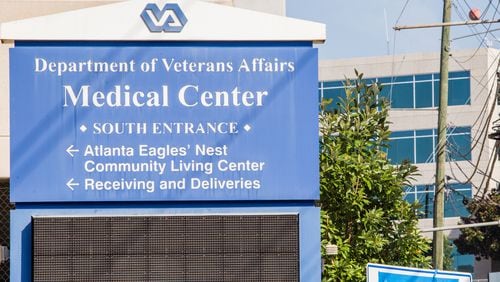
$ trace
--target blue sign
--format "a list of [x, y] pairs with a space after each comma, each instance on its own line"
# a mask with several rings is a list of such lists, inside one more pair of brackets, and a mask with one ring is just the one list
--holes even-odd
[[57, 46], [43, 47], [19, 46], [10, 50], [11, 110], [11, 202], [106, 201], [280, 200], [314, 200], [319, 198], [318, 178], [317, 51], [310, 47], [206, 47], [164, 46], [80, 47]]
[[469, 273], [454, 272], [446, 271], [422, 269], [376, 264], [369, 263], [367, 266], [367, 282], [472, 282], [472, 275]]
[[413, 275], [398, 274], [392, 273], [385, 273], [381, 272], [383, 273], [379, 273], [378, 277], [378, 281], [384, 282], [382, 281], [388, 282], [392, 281], [397, 282], [459, 282], [459, 279], [441, 278], [429, 276], [427, 277], [421, 277]]

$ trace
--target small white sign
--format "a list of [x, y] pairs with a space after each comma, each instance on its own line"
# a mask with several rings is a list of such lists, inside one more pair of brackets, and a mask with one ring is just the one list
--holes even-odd
[[7, 246], [0, 246], [0, 264], [8, 261], [9, 259], [9, 250]]

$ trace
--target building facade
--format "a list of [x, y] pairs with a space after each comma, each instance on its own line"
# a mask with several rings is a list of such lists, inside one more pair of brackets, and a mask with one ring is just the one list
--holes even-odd
[[[388, 156], [395, 165], [406, 159], [416, 165], [420, 173], [411, 187], [405, 187], [405, 198], [410, 202], [419, 202], [421, 207], [419, 213], [421, 218], [419, 226], [423, 229], [432, 227], [434, 188], [436, 166], [434, 153], [437, 141], [437, 128], [439, 97], [439, 74], [440, 58], [439, 53], [429, 54], [420, 53], [404, 55], [348, 59], [320, 62], [319, 78], [319, 98], [333, 99], [333, 108], [344, 90], [343, 82], [346, 78], [354, 78], [354, 68], [363, 73], [366, 81], [370, 83], [377, 82], [384, 86], [380, 96], [390, 101], [390, 130], [392, 131]], [[492, 122], [498, 118], [497, 93], [497, 73], [499, 64], [500, 52], [494, 48], [453, 52], [450, 58], [447, 148], [445, 207], [445, 226], [457, 224], [461, 216], [469, 216], [464, 204], [473, 197], [479, 196], [497, 187], [499, 176], [499, 165], [496, 161], [494, 140], [488, 139], [487, 135], [491, 132]], [[455, 268], [460, 271], [475, 272], [477, 278], [486, 278], [490, 268], [490, 262], [476, 261], [473, 256], [461, 255], [454, 251]], [[448, 239], [455, 239], [460, 234], [458, 230], [447, 231]], [[425, 233], [430, 237], [433, 233]]]

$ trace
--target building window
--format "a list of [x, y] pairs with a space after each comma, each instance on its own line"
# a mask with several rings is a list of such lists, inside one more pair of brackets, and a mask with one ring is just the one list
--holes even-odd
[[458, 251], [456, 246], [451, 242], [449, 243], [451, 243], [453, 247], [451, 255], [452, 256], [453, 264], [453, 271], [458, 271], [463, 272], [474, 273], [474, 266], [475, 262], [474, 255], [466, 254], [460, 254]]
[[448, 130], [448, 141], [447, 139], [448, 150], [447, 161], [460, 161], [471, 160], [471, 127], [456, 127]]
[[[425, 163], [431, 163], [435, 162], [435, 157], [434, 153], [437, 145], [437, 129], [426, 129], [420, 130], [396, 131], [391, 133], [389, 144], [388, 153], [388, 157], [394, 165], [406, 160], [414, 164]], [[471, 160], [471, 127], [453, 127], [448, 129], [447, 138], [448, 153], [447, 158], [448, 161], [458, 161]]]
[[[391, 109], [403, 109], [434, 108], [439, 106], [439, 80], [440, 82], [439, 73], [404, 76], [373, 78], [365, 80], [369, 82], [379, 82], [383, 87], [380, 97], [386, 99], [391, 102]], [[449, 72], [449, 99], [448, 106], [470, 105], [470, 71]], [[324, 98], [333, 100], [328, 109], [334, 109], [339, 101], [339, 97], [344, 97], [344, 87], [342, 81], [324, 81], [319, 83], [319, 90], [320, 99]]]
[[337, 104], [340, 103], [341, 99], [345, 97], [345, 93], [343, 83], [339, 81], [336, 82], [324, 82], [319, 84], [323, 86], [321, 87], [320, 85], [320, 101], [323, 99], [330, 100], [331, 98], [331, 104], [328, 105], [327, 109], [331, 110], [337, 108]]
[[[445, 192], [444, 215], [446, 217], [468, 216], [469, 214], [465, 206], [464, 201], [472, 198], [471, 184], [465, 184], [456, 183], [452, 184], [447, 184]], [[421, 218], [432, 218], [434, 213], [434, 202], [435, 184], [430, 184], [428, 185], [420, 185], [405, 187], [404, 199], [411, 203], [417, 202], [419, 205], [418, 213]]]

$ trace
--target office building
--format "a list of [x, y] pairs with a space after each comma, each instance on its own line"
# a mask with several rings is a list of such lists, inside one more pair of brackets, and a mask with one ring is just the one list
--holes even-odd
[[[416, 178], [412, 186], [405, 187], [405, 199], [411, 202], [418, 201], [421, 206], [419, 213], [422, 218], [419, 225], [423, 229], [432, 227], [435, 174], [436, 170], [436, 162], [434, 154], [437, 141], [437, 134], [439, 94], [439, 76], [440, 58], [439, 53], [419, 53], [402, 55], [321, 61], [319, 73], [319, 97], [333, 99], [332, 107], [339, 101], [338, 97], [343, 95], [345, 78], [355, 78], [354, 68], [363, 73], [366, 82], [384, 85], [380, 96], [390, 102], [390, 125], [391, 135], [388, 156], [395, 165], [407, 159], [417, 166], [420, 174]], [[500, 52], [493, 48], [452, 52], [450, 59], [449, 76], [449, 88], [446, 177], [445, 208], [445, 225], [454, 225], [458, 223], [461, 216], [469, 216], [464, 204], [473, 197], [478, 196], [498, 186], [499, 164], [495, 160], [495, 140], [488, 139], [487, 135], [491, 132], [492, 122], [498, 118], [497, 80]], [[475, 261], [474, 257], [469, 255], [460, 255], [455, 253], [455, 268], [460, 271], [474, 271], [479, 278], [486, 278], [491, 266], [489, 261]], [[458, 238], [459, 233], [458, 229], [446, 233], [450, 239]], [[432, 236], [432, 232], [425, 235]]]

